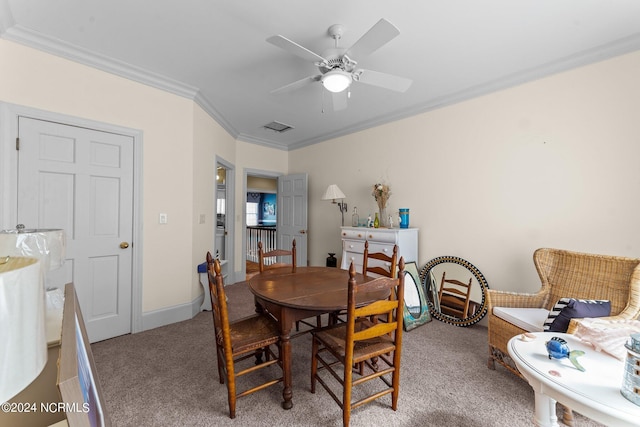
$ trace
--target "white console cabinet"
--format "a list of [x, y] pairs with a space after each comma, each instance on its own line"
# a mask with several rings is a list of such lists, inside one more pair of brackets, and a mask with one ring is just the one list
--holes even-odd
[[348, 269], [352, 261], [354, 263], [357, 272], [362, 272], [364, 245], [367, 240], [369, 243], [369, 253], [383, 252], [391, 255], [393, 252], [393, 246], [398, 245], [398, 261], [403, 256], [405, 262], [418, 261], [418, 228], [399, 229], [355, 227], [341, 227], [342, 249], [341, 269]]

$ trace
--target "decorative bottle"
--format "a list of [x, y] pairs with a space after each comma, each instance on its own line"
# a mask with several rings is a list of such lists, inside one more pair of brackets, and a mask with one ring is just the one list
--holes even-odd
[[359, 217], [357, 213], [357, 207], [354, 207], [352, 217], [352, 227], [358, 227], [359, 223]]
[[374, 224], [374, 228], [379, 228], [379, 216], [377, 212], [375, 213]]

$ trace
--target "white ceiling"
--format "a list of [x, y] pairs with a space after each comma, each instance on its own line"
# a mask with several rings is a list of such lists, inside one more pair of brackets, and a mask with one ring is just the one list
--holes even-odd
[[[0, 36], [194, 99], [236, 139], [289, 150], [392, 121], [571, 68], [640, 49], [640, 0], [409, 0], [327, 0], [314, 2], [297, 0], [0, 0]], [[333, 111], [330, 97], [319, 82], [293, 92], [275, 95], [270, 91], [319, 72], [314, 65], [265, 41], [268, 37], [279, 34], [319, 54], [335, 44], [326, 32], [331, 24], [343, 24], [345, 31], [339, 46], [349, 47], [383, 17], [399, 28], [401, 34], [365, 58], [356, 58], [359, 67], [413, 79], [413, 84], [404, 94], [354, 82], [346, 110]], [[291, 126], [295, 129], [280, 134], [262, 127], [274, 120]]]

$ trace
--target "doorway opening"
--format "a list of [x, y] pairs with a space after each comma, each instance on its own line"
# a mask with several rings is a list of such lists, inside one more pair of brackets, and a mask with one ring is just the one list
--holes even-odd
[[233, 165], [217, 157], [216, 162], [215, 203], [214, 252], [214, 257], [220, 260], [224, 283], [236, 283], [234, 263], [234, 215], [234, 203], [233, 199], [234, 191], [234, 179]]
[[269, 250], [276, 247], [277, 223], [279, 208], [277, 201], [278, 185], [278, 178], [280, 174], [268, 171], [252, 170], [245, 170], [244, 177], [243, 200], [243, 227], [242, 252], [245, 280], [258, 272], [258, 253], [257, 242], [262, 240], [264, 249]]
[[245, 221], [246, 225], [245, 230], [246, 249], [245, 254], [246, 272], [247, 278], [258, 272], [258, 242], [262, 242], [263, 248], [266, 252], [277, 248], [277, 217], [278, 213], [277, 194], [277, 178], [252, 175], [248, 175], [247, 178], [245, 210], [246, 208]]

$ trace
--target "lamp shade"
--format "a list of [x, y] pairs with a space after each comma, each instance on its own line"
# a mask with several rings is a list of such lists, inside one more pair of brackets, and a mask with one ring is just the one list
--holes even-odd
[[337, 185], [333, 184], [329, 185], [322, 198], [322, 200], [329, 200], [342, 199], [346, 198], [345, 194], [341, 191]]
[[344, 71], [339, 69], [335, 69], [330, 71], [323, 75], [321, 80], [324, 87], [329, 91], [335, 93], [341, 92], [351, 85], [352, 77], [350, 73]]
[[45, 324], [45, 293], [40, 262], [37, 258], [21, 257], [7, 257], [7, 261], [0, 265], [0, 326], [0, 385], [0, 402], [6, 402], [28, 386], [41, 372], [47, 362], [47, 344]]

